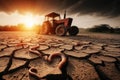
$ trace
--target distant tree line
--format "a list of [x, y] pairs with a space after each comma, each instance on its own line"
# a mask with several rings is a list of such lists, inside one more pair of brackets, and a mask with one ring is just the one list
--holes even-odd
[[[120, 34], [120, 27], [118, 27], [114, 28], [107, 24], [99, 24], [101, 25], [96, 25], [91, 28], [86, 29], [90, 32], [94, 32], [107, 33], [115, 33]], [[4, 26], [0, 26], [0, 31], [27, 31], [31, 29], [25, 27], [24, 24], [19, 24], [16, 26], [10, 26], [8, 25]], [[36, 31], [40, 30], [41, 25], [40, 27], [40, 25], [35, 25], [32, 29], [32, 31]]]
[[118, 27], [114, 28], [107, 24], [99, 24], [101, 25], [96, 25], [91, 28], [88, 29], [88, 31], [93, 32], [108, 33], [115, 33], [120, 34], [120, 27]]
[[21, 31], [22, 29], [22, 27], [14, 26], [0, 26], [0, 31]]
[[32, 29], [26, 28], [23, 24], [19, 24], [16, 26], [10, 26], [8, 25], [4, 26], [0, 26], [0, 31], [27, 31], [31, 30], [34, 31], [39, 30], [40, 26], [41, 25], [35, 25]]

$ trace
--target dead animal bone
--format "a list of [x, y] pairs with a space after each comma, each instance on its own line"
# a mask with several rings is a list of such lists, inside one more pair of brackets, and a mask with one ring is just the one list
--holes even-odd
[[24, 48], [28, 48], [29, 47], [27, 43], [21, 42], [17, 44], [16, 43], [15, 48], [21, 47]]
[[67, 61], [67, 60], [66, 56], [62, 53], [52, 53], [54, 54], [50, 54], [50, 56], [48, 58], [48, 62], [51, 62], [54, 57], [59, 56], [61, 57], [61, 60], [58, 65], [58, 67], [60, 70], [63, 66]]
[[40, 79], [44, 79], [47, 75], [54, 74], [52, 75], [57, 74], [62, 74], [62, 71], [61, 70], [66, 63], [67, 61], [67, 56], [66, 58], [65, 54], [61, 53], [52, 53], [54, 54], [50, 54], [48, 58], [47, 56], [45, 59], [48, 63], [52, 63], [52, 60], [56, 57], [60, 57], [61, 59], [57, 66], [57, 67], [50, 68], [49, 72], [43, 76], [42, 77], [38, 75], [38, 70], [36, 68], [32, 67], [29, 69], [29, 75], [30, 75], [35, 78]]
[[43, 56], [38, 52], [40, 51], [37, 51], [37, 48], [39, 48], [39, 45], [29, 48], [29, 52], [33, 53], [39, 56], [39, 57]]
[[34, 44], [21, 41], [19, 42], [21, 43], [17, 43], [15, 46], [15, 48], [21, 47], [24, 48], [29, 48], [30, 45], [34, 45]]

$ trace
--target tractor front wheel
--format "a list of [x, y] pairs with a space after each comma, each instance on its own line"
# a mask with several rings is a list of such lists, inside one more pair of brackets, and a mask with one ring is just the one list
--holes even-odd
[[66, 32], [66, 27], [63, 25], [58, 25], [55, 31], [56, 35], [61, 36], [65, 36], [67, 31]]
[[74, 26], [70, 27], [68, 31], [69, 33], [69, 35], [74, 36], [78, 34], [79, 32], [79, 30], [77, 26]]
[[43, 35], [49, 34], [51, 25], [49, 22], [44, 22], [41, 28], [41, 34], [45, 34]]

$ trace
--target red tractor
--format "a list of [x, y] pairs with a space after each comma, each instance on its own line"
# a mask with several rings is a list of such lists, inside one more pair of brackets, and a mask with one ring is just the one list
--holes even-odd
[[40, 32], [42, 34], [55, 34], [61, 36], [65, 36], [67, 33], [68, 31], [69, 35], [72, 35], [73, 36], [78, 34], [79, 32], [79, 31], [78, 27], [74, 26], [71, 26], [72, 22], [73, 19], [71, 18], [66, 18], [66, 12], [64, 15], [64, 19], [62, 19], [60, 18], [60, 14], [53, 12], [52, 13], [45, 15], [45, 20], [42, 25]]

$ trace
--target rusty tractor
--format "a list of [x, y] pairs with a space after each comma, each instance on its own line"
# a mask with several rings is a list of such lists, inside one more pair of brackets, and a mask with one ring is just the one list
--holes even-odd
[[51, 13], [50, 13], [46, 15], [45, 16], [45, 21], [44, 21], [40, 30], [40, 33], [43, 34], [55, 34], [60, 36], [64, 36], [68, 33], [70, 34], [68, 35], [74, 36], [78, 34], [79, 32], [79, 30], [77, 26], [71, 26], [72, 22], [73, 19], [71, 18], [66, 18], [66, 11], [64, 14], [64, 19], [61, 19], [60, 14], [53, 12]]

